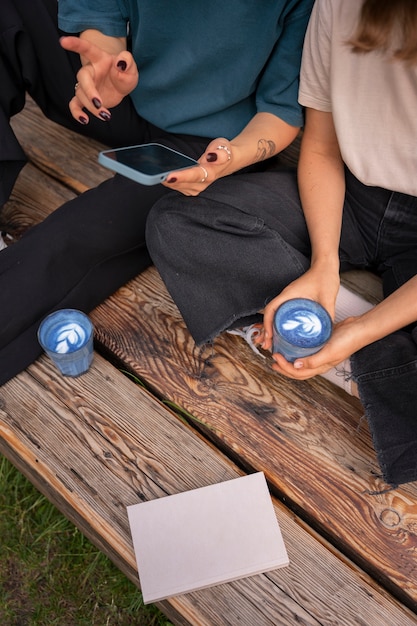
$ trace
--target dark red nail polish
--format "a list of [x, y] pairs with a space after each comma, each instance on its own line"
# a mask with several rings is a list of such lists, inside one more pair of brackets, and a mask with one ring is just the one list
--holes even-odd
[[125, 71], [127, 69], [127, 65], [126, 61], [123, 60], [119, 60], [118, 64], [117, 62], [117, 66], [121, 71]]
[[93, 104], [95, 107], [95, 108], [99, 109], [101, 106], [102, 105], [100, 100], [97, 98], [93, 98], [92, 100]]
[[80, 123], [84, 125], [88, 124], [88, 118], [84, 116], [79, 116], [78, 120], [79, 120]]
[[217, 160], [218, 156], [216, 153], [211, 152], [206, 155], [206, 160], [209, 162], [215, 162]]
[[100, 117], [105, 121], [110, 121], [111, 117], [110, 113], [109, 113], [105, 111], [101, 111], [99, 114]]
[[178, 180], [177, 179], [176, 177], [172, 177], [168, 179], [167, 182], [168, 183], [174, 183]]

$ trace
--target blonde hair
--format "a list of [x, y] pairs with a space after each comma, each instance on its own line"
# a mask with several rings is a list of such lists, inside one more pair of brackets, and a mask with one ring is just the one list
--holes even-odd
[[394, 46], [393, 58], [412, 64], [417, 62], [417, 0], [364, 0], [360, 15], [359, 23], [355, 32], [349, 43], [355, 53], [364, 53], [375, 50], [386, 51]]

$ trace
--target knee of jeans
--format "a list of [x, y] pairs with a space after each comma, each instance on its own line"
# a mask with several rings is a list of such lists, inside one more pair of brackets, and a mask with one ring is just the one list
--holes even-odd
[[162, 250], [165, 246], [170, 245], [175, 241], [175, 247], [179, 244], [178, 240], [181, 230], [179, 226], [182, 220], [181, 204], [175, 202], [175, 196], [168, 194], [155, 203], [148, 214], [146, 224], [146, 244], [150, 253]]
[[352, 369], [354, 376], [354, 380], [358, 381], [361, 376], [382, 377], [388, 377], [391, 373], [395, 376], [399, 369], [405, 369], [409, 368], [414, 369], [417, 362], [417, 337], [416, 333], [412, 334], [404, 331], [397, 331], [397, 332], [387, 336], [380, 340], [368, 345], [352, 355], [351, 359]]

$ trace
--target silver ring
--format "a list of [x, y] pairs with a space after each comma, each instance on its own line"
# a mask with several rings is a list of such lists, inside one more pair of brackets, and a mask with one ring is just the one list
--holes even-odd
[[208, 173], [206, 169], [206, 168], [201, 165], [198, 166], [203, 170], [204, 174], [204, 178], [199, 181], [202, 183], [206, 182], [206, 181], [208, 177]]
[[228, 160], [230, 160], [232, 155], [230, 148], [225, 145], [220, 145], [215, 149], [220, 150], [225, 150], [228, 156]]
[[74, 91], [76, 91], [77, 90], [79, 86], [79, 82], [76, 82], [75, 86], [74, 87]]

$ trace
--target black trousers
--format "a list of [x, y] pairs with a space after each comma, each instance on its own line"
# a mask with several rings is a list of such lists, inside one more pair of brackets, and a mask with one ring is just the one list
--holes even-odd
[[[300, 201], [295, 170], [241, 175], [219, 179], [197, 197], [164, 197], [152, 208], [147, 223], [147, 246], [154, 262], [196, 342], [201, 345], [211, 340], [226, 329], [258, 321], [254, 316], [278, 293], [309, 268], [311, 251], [309, 237]], [[417, 480], [417, 325], [393, 333], [364, 347], [351, 357], [353, 379], [358, 385], [359, 393], [369, 424], [384, 479], [393, 485]], [[417, 197], [365, 185], [346, 170], [346, 191], [340, 247], [341, 270], [368, 269], [381, 275], [385, 298], [417, 274]], [[169, 246], [173, 231], [177, 247]]]
[[[89, 312], [118, 288], [146, 268], [151, 262], [145, 244], [145, 225], [148, 212], [153, 205], [167, 190], [161, 185], [146, 187], [118, 175], [58, 208], [40, 224], [29, 230], [19, 241], [0, 253], [0, 386], [24, 369], [41, 354], [36, 335], [40, 320], [57, 308], [72, 307]], [[67, 105], [73, 94], [79, 62], [78, 56], [64, 51], [59, 44], [56, 0], [2, 0], [0, 21], [0, 207], [7, 201], [26, 158], [10, 126], [10, 118], [23, 109], [27, 92], [31, 95], [48, 118], [78, 133], [87, 135], [111, 147], [154, 141], [174, 147], [197, 159], [210, 139], [169, 134], [140, 118], [128, 97], [112, 111], [112, 122], [103, 122], [94, 118], [86, 127], [73, 120]]]

